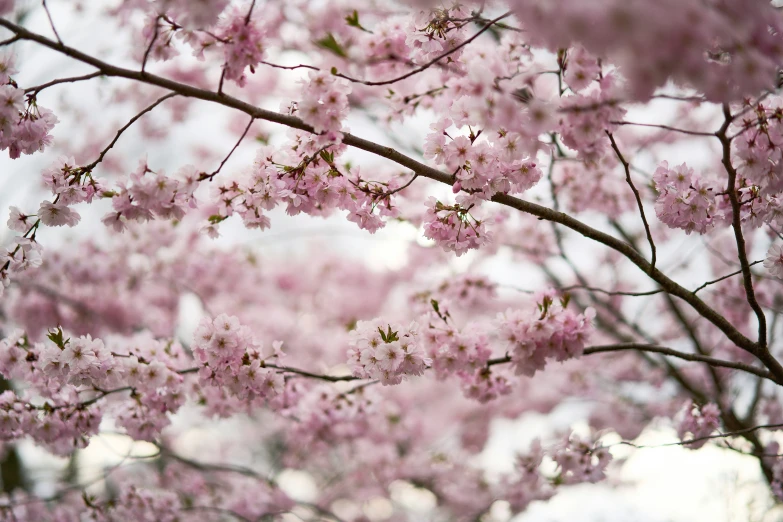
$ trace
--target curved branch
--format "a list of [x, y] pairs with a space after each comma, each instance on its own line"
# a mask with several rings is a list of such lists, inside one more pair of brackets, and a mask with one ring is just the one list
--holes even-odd
[[[648, 344], [628, 342], [609, 345], [598, 345], [585, 348], [582, 355], [589, 355], [603, 353], [610, 353], [624, 351], [634, 351], [658, 353], [674, 357], [693, 362], [702, 362], [714, 367], [723, 367], [747, 372], [780, 384], [775, 375], [771, 372], [748, 364], [737, 362], [724, 360], [704, 355], [681, 352], [670, 348], [652, 344]], [[491, 359], [487, 362], [487, 366], [491, 366], [495, 365], [508, 363], [512, 361], [512, 357], [508, 354], [503, 357]]]
[[633, 182], [630, 175], [630, 164], [622, 154], [616, 142], [612, 133], [605, 131], [610, 140], [611, 146], [620, 162], [623, 166], [626, 176], [626, 180], [631, 189], [634, 194], [645, 231], [651, 250], [651, 261], [650, 263], [651, 269], [654, 269], [656, 262], [656, 248], [646, 216], [640, 194]]
[[57, 79], [40, 85], [25, 89], [25, 93], [32, 93], [33, 96], [37, 95], [40, 91], [52, 86], [64, 83], [71, 83], [89, 80], [104, 75], [100, 72], [95, 72], [90, 74], [80, 76]]
[[629, 350], [638, 350], [648, 352], [659, 353], [694, 362], [702, 362], [714, 367], [723, 367], [747, 372], [777, 382], [773, 375], [769, 371], [743, 363], [724, 360], [704, 355], [682, 352], [666, 347], [654, 345], [631, 343], [623, 343], [612, 345], [601, 345], [585, 348], [584, 355], [622, 351]]
[[729, 126], [734, 119], [727, 104], [723, 104], [724, 123], [716, 134], [722, 146], [722, 163], [728, 175], [727, 191], [732, 209], [732, 228], [734, 232], [747, 300], [758, 320], [758, 343], [762, 350], [766, 352], [767, 336], [766, 316], [757, 300], [753, 286], [752, 277], [746, 251], [746, 243], [742, 232], [740, 204], [736, 189], [736, 185], [738, 173], [731, 163], [731, 143], [726, 134]]
[[339, 73], [332, 73], [336, 76], [352, 82], [370, 86], [380, 86], [393, 84], [413, 76], [422, 72], [443, 59], [469, 44], [499, 21], [511, 15], [511, 12], [507, 12], [494, 19], [487, 21], [484, 27], [475, 34], [455, 47], [444, 52], [425, 64], [415, 69], [393, 79], [382, 81], [366, 81], [358, 79]]
[[114, 138], [106, 148], [102, 150], [97, 159], [93, 162], [83, 167], [82, 168], [86, 171], [90, 171], [96, 167], [104, 158], [109, 151], [117, 142], [123, 133], [139, 119], [145, 114], [151, 111], [160, 104], [168, 99], [178, 95], [176, 92], [172, 92], [163, 96], [145, 108], [128, 121], [128, 123], [118, 130]]

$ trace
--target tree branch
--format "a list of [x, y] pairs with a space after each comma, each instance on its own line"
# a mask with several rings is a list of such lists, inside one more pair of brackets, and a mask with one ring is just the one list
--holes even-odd
[[605, 131], [610, 140], [613, 149], [617, 157], [623, 166], [625, 173], [627, 182], [634, 194], [651, 251], [651, 259], [650, 266], [652, 271], [656, 263], [656, 247], [652, 236], [650, 227], [646, 218], [640, 194], [633, 182], [630, 175], [630, 165], [621, 152], [613, 136], [609, 131]]
[[111, 143], [101, 152], [96, 160], [88, 165], [81, 167], [86, 171], [90, 171], [96, 167], [104, 158], [111, 148], [115, 145], [122, 134], [139, 119], [145, 114], [151, 111], [166, 100], [178, 95], [176, 92], [172, 92], [160, 98], [137, 114], [125, 125], [120, 129], [119, 129]]
[[[656, 345], [630, 342], [610, 345], [599, 345], [585, 348], [582, 355], [589, 355], [601, 353], [610, 353], [624, 351], [639, 351], [657, 353], [674, 357], [693, 362], [702, 362], [711, 366], [728, 368], [747, 372], [772, 381], [781, 384], [772, 373], [766, 370], [743, 363], [723, 360], [704, 355], [682, 352], [666, 347]], [[491, 359], [486, 363], [489, 366], [508, 363], [512, 361], [510, 354], [503, 357]]]
[[758, 343], [761, 349], [766, 352], [767, 336], [766, 317], [756, 298], [753, 286], [752, 277], [746, 251], [746, 245], [741, 226], [740, 205], [736, 190], [737, 172], [731, 162], [731, 143], [726, 134], [729, 126], [733, 120], [728, 104], [723, 104], [724, 123], [716, 134], [721, 143], [722, 149], [722, 162], [728, 175], [727, 192], [732, 206], [732, 227], [734, 232], [747, 300], [756, 315], [758, 322]]

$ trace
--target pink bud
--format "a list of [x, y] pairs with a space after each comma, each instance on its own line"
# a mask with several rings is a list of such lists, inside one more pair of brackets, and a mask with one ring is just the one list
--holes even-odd
[[458, 180], [457, 182], [455, 182], [452, 188], [453, 193], [459, 193], [461, 190], [462, 189], [461, 184]]

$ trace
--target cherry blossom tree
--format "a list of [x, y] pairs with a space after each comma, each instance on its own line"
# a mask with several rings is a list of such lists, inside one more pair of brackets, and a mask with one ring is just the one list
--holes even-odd
[[[768, 505], [783, 502], [782, 408], [783, 356], [783, 100], [778, 91], [783, 55], [783, 12], [768, 0], [509, 0], [497, 1], [119, 0], [103, 2], [0, 0], [0, 146], [5, 186], [32, 179], [45, 194], [35, 201], [3, 201], [8, 216], [0, 265], [0, 434], [3, 444], [0, 520], [178, 520], [501, 520], [585, 483], [619, 484], [617, 448], [631, 446], [645, 429], [668, 427], [672, 443], [696, 451], [717, 446], [754, 460]], [[550, 413], [574, 400], [584, 402], [584, 420], [532, 443], [499, 475], [476, 464], [495, 420]], [[407, 240], [394, 243], [399, 263], [382, 266], [357, 258], [322, 233], [314, 244], [285, 226], [300, 215], [337, 222], [368, 236], [394, 230]], [[78, 456], [108, 433], [135, 449], [88, 481]], [[43, 489], [21, 450], [30, 446], [69, 459], [67, 468]], [[290, 239], [300, 247], [276, 256], [257, 245], [267, 237]], [[314, 490], [305, 500], [281, 482], [294, 469]], [[402, 487], [430, 498], [425, 515], [398, 499]]]

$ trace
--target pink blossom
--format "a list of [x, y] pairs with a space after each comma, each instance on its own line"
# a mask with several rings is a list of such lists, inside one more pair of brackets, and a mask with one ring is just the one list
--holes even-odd
[[65, 204], [59, 203], [54, 203], [47, 201], [41, 203], [38, 213], [38, 217], [44, 225], [51, 226], [61, 226], [66, 225], [73, 228], [80, 220], [80, 215]]
[[763, 265], [774, 277], [783, 278], [783, 246], [777, 244], [770, 247], [767, 253], [767, 257], [764, 261]]

